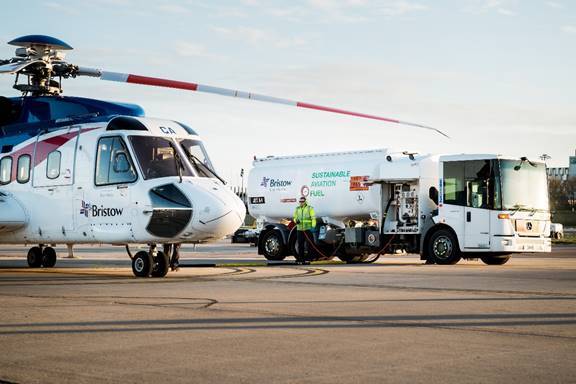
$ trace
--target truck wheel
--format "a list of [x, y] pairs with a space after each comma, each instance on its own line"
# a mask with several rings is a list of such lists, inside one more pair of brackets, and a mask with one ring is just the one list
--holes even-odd
[[285, 245], [282, 236], [280, 232], [276, 230], [271, 230], [264, 235], [262, 239], [262, 247], [263, 253], [267, 260], [278, 261], [284, 260], [285, 257], [284, 252]]
[[452, 265], [458, 263], [461, 258], [459, 247], [455, 237], [451, 231], [444, 229], [439, 229], [431, 235], [428, 244], [428, 253], [434, 262], [441, 265]]
[[340, 260], [347, 263], [348, 264], [355, 264], [362, 263], [367, 260], [370, 255], [366, 254], [358, 255], [348, 255], [344, 253], [338, 253], [337, 256]]
[[511, 256], [509, 255], [498, 256], [488, 255], [484, 255], [486, 256], [481, 256], [480, 258], [485, 264], [490, 265], [503, 265], [508, 262]]

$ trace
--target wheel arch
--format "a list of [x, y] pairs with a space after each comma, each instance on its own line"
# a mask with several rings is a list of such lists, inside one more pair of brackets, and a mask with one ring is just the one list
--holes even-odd
[[266, 223], [264, 227], [260, 232], [258, 236], [258, 242], [257, 246], [258, 250], [258, 254], [263, 255], [264, 253], [263, 248], [263, 244], [262, 240], [267, 233], [271, 231], [279, 231], [285, 244], [288, 244], [289, 235], [291, 230], [286, 225], [279, 223]]
[[429, 228], [425, 235], [421, 238], [422, 240], [420, 246], [420, 252], [421, 260], [429, 260], [428, 249], [428, 244], [432, 235], [436, 232], [442, 229], [448, 230], [453, 235], [457, 245], [460, 252], [463, 252], [460, 246], [458, 237], [456, 233], [453, 228], [448, 225], [443, 223], [439, 223]]

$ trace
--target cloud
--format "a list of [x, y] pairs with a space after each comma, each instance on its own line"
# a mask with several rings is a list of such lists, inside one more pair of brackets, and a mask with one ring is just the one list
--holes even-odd
[[177, 55], [184, 57], [198, 57], [222, 61], [226, 59], [226, 57], [221, 55], [214, 54], [208, 51], [204, 45], [188, 42], [180, 41], [176, 43], [174, 48]]
[[576, 34], [576, 25], [564, 25], [566, 26], [562, 26], [561, 29], [562, 31], [571, 34]]
[[[283, 5], [260, 2], [251, 7], [267, 15], [292, 21], [308, 23], [355, 23], [369, 21], [383, 16], [388, 17], [401, 16], [427, 10], [427, 6], [418, 1], [410, 0], [302, 0], [290, 2], [290, 5]], [[244, 5], [249, 5], [253, 1], [247, 0]]]
[[174, 15], [182, 14], [186, 14], [191, 12], [190, 8], [181, 5], [168, 3], [167, 3], [156, 6], [157, 10], [163, 13], [170, 14], [176, 14]]
[[78, 16], [80, 13], [77, 9], [63, 5], [63, 4], [56, 2], [47, 2], [42, 4], [44, 7], [49, 8], [55, 11], [64, 13], [68, 15]]
[[563, 5], [557, 2], [553, 1], [545, 1], [544, 4], [550, 7], [559, 9], [564, 7], [563, 6]]
[[503, 15], [508, 16], [512, 16], [517, 14], [516, 10], [518, 1], [516, 0], [469, 0], [467, 5], [466, 10], [473, 13], [479, 13], [494, 12]]
[[227, 38], [248, 43], [248, 44], [255, 45], [266, 44], [278, 48], [287, 48], [307, 45], [308, 41], [302, 37], [298, 36], [294, 36], [284, 37], [279, 35], [274, 32], [252, 27], [247, 27], [242, 26], [233, 28], [219, 27], [212, 27], [212, 30]]

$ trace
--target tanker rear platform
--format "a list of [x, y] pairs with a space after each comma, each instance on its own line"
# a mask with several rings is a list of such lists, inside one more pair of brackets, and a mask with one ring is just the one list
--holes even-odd
[[453, 266], [424, 265], [416, 255], [383, 257], [374, 265], [317, 264], [298, 266], [287, 263], [269, 267], [251, 246], [221, 243], [212, 246], [184, 247], [184, 268], [164, 279], [134, 279], [122, 247], [77, 247], [76, 254], [80, 259], [59, 259], [56, 269], [27, 269], [24, 247], [2, 247], [0, 257], [0, 383], [180, 382], [185, 383], [289, 382], [340, 383], [423, 382], [430, 383], [494, 382], [527, 383], [576, 382], [576, 246], [556, 246], [551, 254], [515, 255], [505, 266], [488, 266], [479, 261], [465, 261]]

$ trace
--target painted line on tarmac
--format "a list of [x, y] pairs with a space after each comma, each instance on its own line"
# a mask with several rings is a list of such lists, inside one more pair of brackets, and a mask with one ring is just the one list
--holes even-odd
[[110, 273], [102, 269], [97, 271], [65, 269], [18, 269], [10, 270], [16, 274], [24, 275], [29, 274], [39, 276], [26, 279], [18, 279], [14, 276], [2, 276], [9, 279], [3, 281], [0, 276], [0, 287], [15, 286], [31, 286], [48, 285], [52, 286], [67, 285], [140, 284], [144, 283], [159, 284], [189, 282], [228, 281], [247, 281], [312, 277], [329, 273], [328, 270], [317, 268], [287, 267], [283, 266], [278, 268], [298, 271], [294, 273], [268, 276], [240, 277], [246, 275], [256, 273], [259, 269], [243, 267], [216, 267], [216, 269], [227, 269], [227, 272], [207, 275], [179, 276], [172, 275], [168, 278], [138, 278], [129, 273], [130, 269], [120, 270]]

